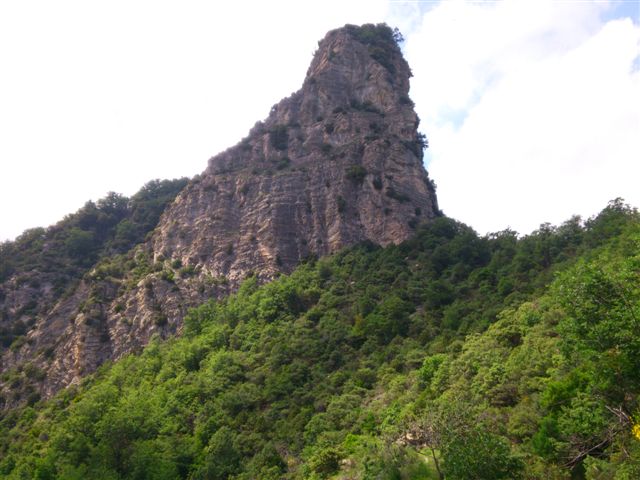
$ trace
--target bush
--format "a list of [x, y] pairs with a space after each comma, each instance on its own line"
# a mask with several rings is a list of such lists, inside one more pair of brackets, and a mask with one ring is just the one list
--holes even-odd
[[320, 478], [326, 478], [330, 475], [338, 471], [340, 464], [340, 453], [334, 448], [329, 447], [320, 449], [317, 451], [309, 458], [308, 463], [309, 468], [314, 472], [322, 476]]
[[170, 283], [174, 283], [175, 281], [175, 276], [173, 271], [169, 270], [163, 270], [161, 274], [161, 278], [165, 281], [169, 282]]
[[291, 161], [288, 157], [284, 157], [278, 161], [276, 167], [277, 170], [281, 170], [285, 169], [290, 166], [291, 162]]
[[412, 107], [414, 106], [414, 102], [407, 96], [404, 95], [400, 97], [400, 101], [399, 99], [401, 105], [408, 105]]
[[345, 26], [348, 32], [358, 40], [368, 46], [369, 54], [392, 74], [395, 73], [395, 67], [393, 63], [393, 55], [399, 52], [398, 44], [403, 40], [399, 31], [393, 30], [385, 24], [381, 23], [376, 25], [372, 24], [366, 24], [359, 27], [352, 25]]
[[188, 265], [183, 267], [179, 270], [179, 272], [180, 276], [184, 278], [192, 276], [196, 273], [196, 268], [192, 265]]
[[361, 184], [364, 180], [367, 174], [367, 170], [363, 166], [359, 165], [352, 165], [347, 168], [346, 173], [347, 178], [351, 181], [357, 184]]
[[87, 256], [91, 253], [95, 246], [95, 235], [93, 232], [80, 229], [81, 228], [74, 227], [68, 232], [68, 236], [65, 242], [65, 246], [68, 254], [73, 257], [80, 258]]
[[448, 439], [442, 449], [442, 456], [444, 460], [444, 471], [447, 479], [456, 480], [481, 479], [517, 479], [522, 477], [523, 463], [512, 455], [508, 443], [498, 436], [486, 432], [480, 429], [475, 429], [469, 432], [461, 434], [455, 432], [453, 438]]
[[377, 107], [370, 102], [366, 101], [361, 103], [355, 99], [350, 100], [350, 105], [354, 110], [372, 113], [383, 114]]
[[270, 142], [273, 147], [278, 150], [286, 150], [288, 147], [288, 131], [286, 125], [275, 125], [269, 133]]
[[153, 321], [155, 325], [161, 327], [165, 326], [168, 322], [167, 316], [161, 312], [156, 312], [153, 317]]
[[447, 357], [443, 354], [435, 354], [424, 359], [422, 367], [420, 369], [419, 373], [422, 384], [426, 386], [430, 384], [431, 381], [441, 364], [444, 362]]
[[389, 186], [386, 191], [386, 195], [390, 198], [394, 199], [402, 203], [409, 202], [410, 198], [404, 194], [397, 192], [393, 187]]

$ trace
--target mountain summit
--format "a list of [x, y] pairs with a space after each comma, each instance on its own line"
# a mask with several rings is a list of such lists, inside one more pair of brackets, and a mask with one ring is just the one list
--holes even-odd
[[266, 120], [257, 123], [242, 142], [210, 159], [207, 169], [187, 184], [165, 210], [147, 240], [123, 255], [104, 255], [97, 265], [90, 266], [74, 290], [54, 298], [39, 295], [49, 287], [45, 283], [35, 288], [11, 279], [4, 282], [0, 304], [8, 312], [3, 322], [21, 321], [22, 303], [32, 297], [47, 299], [29, 310], [36, 313], [25, 323], [33, 325], [22, 345], [2, 352], [2, 371], [30, 362], [42, 371], [34, 387], [45, 397], [76, 381], [108, 359], [116, 359], [145, 345], [155, 333], [163, 337], [179, 332], [186, 310], [211, 297], [221, 297], [236, 289], [242, 280], [253, 275], [265, 282], [293, 269], [304, 258], [326, 255], [347, 246], [366, 241], [382, 245], [397, 244], [409, 238], [417, 225], [439, 216], [434, 186], [422, 164], [425, 137], [418, 133], [419, 120], [408, 96], [410, 71], [391, 30], [385, 25], [346, 26], [330, 32], [320, 41], [301, 90], [275, 105]]
[[211, 159], [205, 173], [185, 189], [166, 213], [152, 242], [155, 256], [180, 260], [185, 265], [197, 266], [215, 276], [223, 275], [235, 283], [252, 270], [266, 280], [281, 271], [288, 271], [306, 256], [328, 254], [349, 245], [367, 240], [383, 245], [401, 242], [410, 236], [416, 224], [434, 217], [437, 213], [436, 195], [422, 163], [423, 138], [417, 133], [418, 119], [408, 95], [410, 70], [387, 26], [353, 27], [348, 26], [329, 33], [320, 43], [301, 90], [274, 106], [268, 118], [254, 127], [247, 138], [234, 147]]

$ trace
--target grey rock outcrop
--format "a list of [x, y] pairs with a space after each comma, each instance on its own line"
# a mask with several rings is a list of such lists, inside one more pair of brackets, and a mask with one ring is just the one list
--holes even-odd
[[210, 298], [231, 293], [246, 276], [254, 274], [263, 282], [290, 271], [305, 257], [326, 255], [364, 240], [386, 245], [407, 240], [419, 223], [426, 222], [439, 214], [434, 188], [422, 164], [423, 139], [417, 131], [419, 121], [408, 96], [410, 69], [386, 27], [346, 27], [329, 32], [320, 43], [301, 89], [274, 106], [266, 120], [257, 123], [242, 142], [210, 159], [205, 172], [191, 181], [165, 211], [150, 239], [129, 254], [127, 272], [112, 275], [104, 265], [89, 272], [71, 295], [61, 300], [39, 317], [21, 350], [3, 352], [2, 369], [16, 368], [29, 360], [43, 372], [36, 388], [46, 397], [75, 382], [107, 360], [116, 359], [145, 345], [155, 333], [165, 337], [179, 332], [186, 310]]

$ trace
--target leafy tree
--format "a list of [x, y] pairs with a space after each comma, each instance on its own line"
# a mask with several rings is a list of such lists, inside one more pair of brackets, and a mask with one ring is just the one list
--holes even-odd
[[495, 435], [478, 428], [475, 428], [463, 434], [450, 434], [443, 444], [442, 453], [444, 464], [443, 470], [447, 479], [455, 480], [514, 479], [521, 478], [524, 465], [520, 460], [511, 454], [510, 447], [506, 441]]
[[90, 231], [83, 230], [77, 227], [75, 227], [69, 230], [68, 235], [65, 241], [65, 246], [69, 255], [78, 259], [82, 259], [89, 256], [95, 248], [95, 234]]

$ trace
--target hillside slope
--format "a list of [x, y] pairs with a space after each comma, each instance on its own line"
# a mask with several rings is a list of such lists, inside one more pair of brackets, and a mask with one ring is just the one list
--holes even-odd
[[[123, 254], [144, 241], [146, 237], [156, 226], [164, 209], [187, 183], [187, 179], [150, 181], [130, 198], [112, 192], [96, 202], [89, 201], [81, 209], [48, 228], [36, 228], [26, 231], [14, 241], [0, 243], [0, 372], [26, 361], [42, 364], [52, 359], [58, 337], [54, 320], [56, 310], [67, 303], [82, 286], [97, 262]], [[34, 386], [26, 385], [20, 390], [7, 391], [7, 386], [1, 382], [0, 409], [40, 396]], [[70, 318], [62, 316], [58, 330], [62, 331], [68, 326]], [[31, 382], [39, 385], [42, 379]], [[62, 309], [68, 315], [69, 309]]]
[[[183, 337], [163, 342], [157, 338], [141, 353], [104, 367], [78, 387], [67, 389], [51, 400], [5, 415], [0, 424], [0, 472], [5, 478], [248, 479], [336, 478], [427, 479], [445, 475], [447, 479], [491, 478], [564, 479], [633, 479], [640, 473], [640, 437], [637, 414], [640, 383], [638, 320], [640, 316], [640, 215], [618, 200], [583, 225], [575, 218], [558, 227], [545, 226], [520, 240], [510, 231], [479, 238], [472, 229], [444, 217], [420, 228], [415, 237], [400, 245], [381, 248], [368, 243], [307, 264], [261, 288], [255, 277], [246, 280], [236, 295], [202, 305], [187, 316]], [[37, 370], [25, 368], [5, 380], [17, 383]]]

